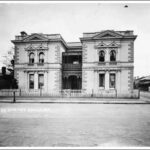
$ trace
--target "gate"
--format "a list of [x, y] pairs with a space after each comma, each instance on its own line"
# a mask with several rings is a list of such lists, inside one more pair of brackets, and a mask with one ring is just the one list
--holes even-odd
[[66, 90], [62, 90], [62, 91], [61, 94], [62, 92], [62, 97], [82, 97], [82, 90], [77, 90], [65, 89]]

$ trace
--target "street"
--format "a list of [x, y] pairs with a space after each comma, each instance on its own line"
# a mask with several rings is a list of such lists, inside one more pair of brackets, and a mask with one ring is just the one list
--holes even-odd
[[14, 104], [10, 103], [0, 103], [0, 146], [31, 146], [38, 147], [36, 146], [59, 147], [124, 147], [145, 147], [150, 146], [150, 104], [53, 104], [47, 103], [43, 104], [37, 103], [18, 103]]

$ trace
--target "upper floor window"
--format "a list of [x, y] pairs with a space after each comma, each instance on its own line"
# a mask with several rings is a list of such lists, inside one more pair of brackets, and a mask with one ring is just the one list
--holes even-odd
[[99, 60], [100, 62], [104, 62], [105, 60], [105, 55], [104, 51], [100, 51], [99, 54]]
[[40, 64], [44, 63], [44, 53], [42, 52], [40, 53], [39, 54], [39, 63], [42, 63]]
[[110, 55], [110, 61], [116, 61], [116, 51], [115, 50], [111, 50]]
[[30, 53], [29, 58], [29, 63], [32, 64], [34, 63], [34, 53]]

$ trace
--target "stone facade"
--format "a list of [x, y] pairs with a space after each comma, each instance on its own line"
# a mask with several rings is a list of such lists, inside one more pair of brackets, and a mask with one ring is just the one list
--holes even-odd
[[123, 31], [105, 30], [105, 31], [90, 33], [83, 33], [83, 37], [81, 37], [79, 42], [66, 43], [60, 34], [42, 34], [34, 33], [28, 36], [25, 32], [21, 32], [21, 35], [14, 38], [16, 39], [11, 41], [15, 44], [15, 76], [18, 81], [19, 87], [20, 89], [28, 91], [35, 91], [41, 89], [46, 93], [59, 93], [64, 90], [81, 90], [81, 92], [85, 94], [102, 95], [113, 95], [119, 97], [130, 97], [133, 91], [134, 49], [134, 41], [136, 37], [133, 33], [133, 31]]

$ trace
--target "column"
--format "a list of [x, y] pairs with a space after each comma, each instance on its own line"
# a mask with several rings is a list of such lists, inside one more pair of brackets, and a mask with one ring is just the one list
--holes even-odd
[[120, 93], [121, 81], [120, 83], [121, 77], [121, 72], [120, 69], [117, 73], [117, 78], [116, 82], [117, 86], [117, 93]]
[[36, 71], [34, 74], [34, 89], [37, 90], [38, 88], [38, 73]]
[[109, 71], [106, 71], [105, 76], [105, 90], [109, 90]]
[[29, 88], [29, 76], [28, 72], [25, 72], [26, 78], [26, 85], [25, 90], [28, 90]]
[[106, 49], [105, 60], [106, 62], [110, 61], [109, 58], [110, 54], [109, 56], [109, 49]]
[[94, 74], [94, 80], [93, 84], [94, 92], [97, 92], [98, 88], [99, 81], [98, 77], [98, 73], [95, 69]]
[[35, 55], [35, 63], [38, 63], [38, 52], [36, 50]]
[[47, 79], [48, 74], [47, 70], [44, 74], [44, 89], [47, 93], [48, 86], [47, 88], [48, 84], [47, 85], [48, 82], [48, 77]]
[[120, 49], [118, 48], [116, 52], [117, 52], [116, 55], [116, 61], [120, 61]]

